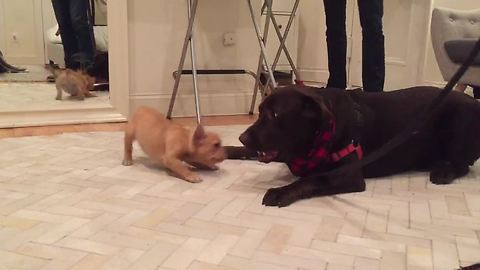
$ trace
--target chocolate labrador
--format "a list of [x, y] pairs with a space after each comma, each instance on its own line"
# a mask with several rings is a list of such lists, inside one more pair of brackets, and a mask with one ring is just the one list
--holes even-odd
[[260, 104], [258, 120], [245, 131], [239, 138], [244, 147], [226, 147], [229, 159], [253, 158], [266, 163], [273, 161], [285, 162], [293, 174], [300, 178], [287, 186], [269, 189], [263, 199], [263, 205], [283, 207], [304, 198], [354, 192], [361, 192], [365, 190], [365, 178], [383, 177], [411, 170], [430, 170], [430, 182], [437, 184], [449, 184], [455, 179], [467, 174], [471, 165], [480, 157], [480, 104], [474, 99], [460, 92], [451, 92], [420, 128], [398, 147], [366, 166], [351, 170], [341, 175], [329, 176], [321, 175], [326, 172], [359, 160], [364, 155], [368, 155], [379, 148], [407, 127], [439, 93], [440, 89], [432, 87], [416, 87], [388, 92], [376, 93], [364, 92], [360, 90], [347, 90], [294, 86], [277, 89]]

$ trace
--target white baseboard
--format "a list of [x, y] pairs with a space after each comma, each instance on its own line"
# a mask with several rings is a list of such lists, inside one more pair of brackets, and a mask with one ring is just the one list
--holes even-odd
[[[233, 115], [248, 114], [252, 98], [252, 92], [239, 92], [237, 93], [226, 93], [204, 94], [200, 95], [200, 108], [202, 116], [211, 115]], [[145, 94], [143, 95], [135, 95], [130, 97], [130, 106], [131, 110], [135, 110], [138, 106], [149, 106], [154, 108], [165, 114], [167, 113], [171, 94]], [[173, 117], [184, 117], [195, 116], [194, 95], [178, 95], [175, 104], [173, 112]], [[261, 98], [258, 94], [256, 101], [255, 108], [255, 112], [257, 111]]]
[[312, 82], [316, 82], [327, 83], [329, 74], [328, 70], [324, 69], [319, 70], [317, 69], [307, 69], [299, 68], [298, 70], [303, 81]]
[[29, 126], [63, 125], [64, 124], [85, 124], [94, 123], [117, 122], [122, 122], [127, 121], [125, 117], [112, 107], [106, 108], [95, 108], [68, 110], [44, 110], [34, 111], [12, 112], [2, 112], [0, 119], [0, 128], [24, 127]]
[[442, 81], [432, 81], [426, 80], [422, 83], [425, 85], [437, 87], [442, 88], [446, 85], [446, 82]]

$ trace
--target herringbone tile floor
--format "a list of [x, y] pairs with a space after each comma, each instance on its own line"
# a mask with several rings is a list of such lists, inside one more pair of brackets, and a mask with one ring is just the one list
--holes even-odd
[[[192, 184], [170, 177], [162, 169], [152, 165], [136, 147], [134, 154], [136, 164], [131, 167], [121, 167], [122, 149], [122, 132], [99, 132], [70, 134], [44, 137], [7, 138], [0, 140], [0, 269], [152, 269], [225, 270], [229, 269], [254, 270], [389, 269], [453, 269], [480, 261], [480, 182], [475, 173], [480, 171], [478, 166], [467, 176], [449, 186], [434, 186], [428, 182], [426, 173], [410, 173], [382, 179], [368, 180], [367, 192], [306, 200], [285, 208], [266, 208], [261, 205], [261, 199], [267, 188], [285, 184], [292, 179], [282, 164], [262, 164], [250, 161], [225, 161], [218, 172], [201, 172], [205, 182]], [[226, 144], [234, 143], [243, 126], [208, 127], [222, 134]]]

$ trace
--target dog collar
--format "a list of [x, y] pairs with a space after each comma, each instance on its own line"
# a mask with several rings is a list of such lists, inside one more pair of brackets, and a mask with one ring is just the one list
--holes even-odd
[[293, 175], [300, 176], [305, 176], [309, 174], [322, 164], [329, 164], [333, 162], [337, 162], [355, 151], [359, 160], [363, 157], [363, 152], [361, 146], [352, 141], [350, 144], [338, 151], [330, 154], [327, 149], [330, 145], [335, 131], [335, 122], [331, 119], [328, 129], [322, 132], [318, 132], [315, 139], [312, 149], [306, 157], [296, 157], [287, 164]]
[[327, 129], [327, 130], [317, 132], [311, 151], [304, 157], [297, 157], [293, 159], [289, 162], [287, 164], [290, 170], [294, 175], [299, 176], [303, 176], [307, 175], [314, 170], [321, 164], [326, 164], [330, 163], [331, 158], [327, 149], [330, 145], [332, 139], [335, 132], [335, 121], [331, 120]]
[[361, 146], [360, 144], [356, 144], [353, 142], [352, 142], [344, 148], [338, 151], [331, 154], [331, 160], [334, 162], [336, 162], [342, 159], [350, 154], [354, 152], [356, 152], [357, 156], [359, 160], [362, 159], [363, 155], [363, 151]]

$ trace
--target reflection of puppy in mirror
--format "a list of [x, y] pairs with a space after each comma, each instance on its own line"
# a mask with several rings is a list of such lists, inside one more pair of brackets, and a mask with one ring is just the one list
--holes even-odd
[[95, 95], [88, 92], [94, 88], [95, 78], [89, 75], [82, 71], [76, 71], [69, 69], [56, 69], [52, 71], [55, 77], [55, 80], [57, 92], [56, 100], [62, 100], [62, 91], [64, 91], [72, 96], [80, 100], [84, 100], [85, 97], [95, 97]]
[[126, 166], [132, 165], [132, 143], [136, 139], [144, 152], [149, 156], [151, 160], [169, 169], [179, 177], [187, 181], [195, 183], [202, 181], [200, 177], [189, 169], [183, 162], [185, 162], [199, 169], [207, 169], [214, 170], [218, 169], [216, 164], [222, 162], [226, 157], [224, 149], [221, 144], [221, 140], [217, 134], [210, 132], [206, 132], [200, 124], [193, 130], [189, 130], [166, 119], [164, 116], [153, 109], [146, 107], [139, 107], [127, 124], [125, 131], [124, 159], [122, 164]]

